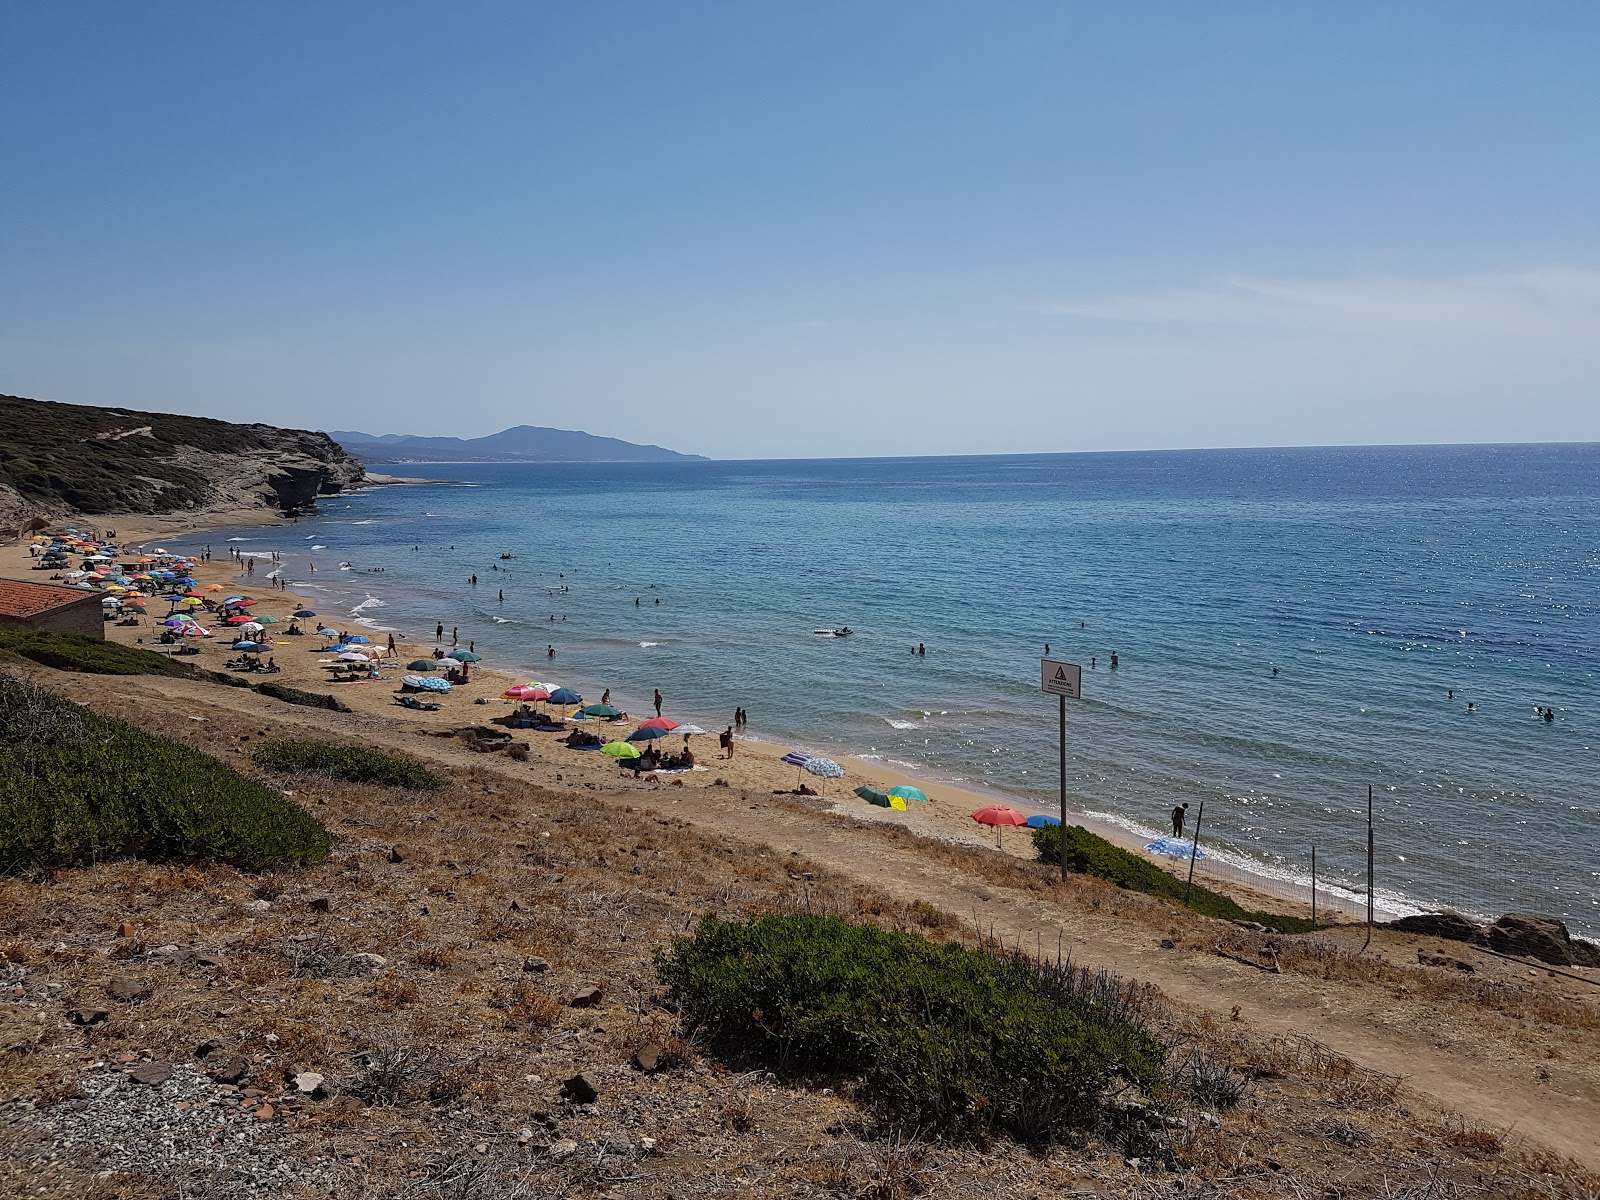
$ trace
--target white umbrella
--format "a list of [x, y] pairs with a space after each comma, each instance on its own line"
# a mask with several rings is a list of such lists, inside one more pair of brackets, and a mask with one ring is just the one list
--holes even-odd
[[676, 726], [668, 732], [673, 734], [694, 735], [703, 735], [707, 733], [705, 729], [693, 724], [681, 724]]

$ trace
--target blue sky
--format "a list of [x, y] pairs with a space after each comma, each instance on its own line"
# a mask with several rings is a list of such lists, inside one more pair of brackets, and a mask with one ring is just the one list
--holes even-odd
[[314, 427], [477, 436], [518, 422], [575, 428], [724, 457], [1049, 451], [1180, 446], [1600, 439], [1600, 6], [1584, 3], [1011, 3], [23, 4], [0, 5], [8, 63], [0, 84], [7, 183], [0, 195], [0, 391]]

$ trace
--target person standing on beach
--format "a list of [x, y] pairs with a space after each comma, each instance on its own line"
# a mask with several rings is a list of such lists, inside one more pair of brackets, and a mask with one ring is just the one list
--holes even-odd
[[391, 632], [387, 638], [387, 656], [392, 658], [398, 656], [395, 635]]
[[442, 622], [436, 625], [436, 645], [441, 643], [444, 629]]
[[662, 694], [658, 688], [654, 690], [653, 700], [655, 712], [658, 719], [661, 715], [661, 711], [663, 700]]
[[1172, 836], [1181, 839], [1183, 835], [1188, 805], [1186, 802], [1174, 807], [1171, 816], [1172, 826]]
[[719, 737], [719, 743], [724, 752], [723, 757], [731, 760], [734, 752], [733, 741], [733, 727], [729, 726]]

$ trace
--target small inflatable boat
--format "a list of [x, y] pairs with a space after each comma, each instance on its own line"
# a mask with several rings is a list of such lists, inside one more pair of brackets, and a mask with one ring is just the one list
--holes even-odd
[[847, 626], [836, 629], [828, 628], [818, 628], [813, 630], [814, 634], [819, 636], [840, 637], [846, 637], [852, 635], [853, 631]]

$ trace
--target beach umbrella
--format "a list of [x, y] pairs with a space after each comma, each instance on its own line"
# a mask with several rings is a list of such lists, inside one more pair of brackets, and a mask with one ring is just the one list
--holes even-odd
[[869, 786], [855, 788], [853, 793], [870, 803], [880, 807], [891, 808], [905, 811], [907, 807], [904, 799]]
[[1027, 827], [1036, 829], [1059, 825], [1061, 824], [1060, 818], [1046, 814], [1037, 814], [1028, 817], [1024, 823]]
[[298, 618], [307, 618], [317, 616], [317, 612], [303, 608], [295, 611], [292, 615]]
[[180, 604], [192, 607], [201, 605], [201, 599], [196, 597], [185, 597], [177, 602]]
[[[459, 662], [464, 662], [468, 663], [481, 661], [481, 657], [474, 652], [462, 650], [457, 650], [446, 655], [447, 658], [452, 658]], [[353, 641], [359, 639], [347, 639]], [[358, 640], [367, 640], [363, 638]]]
[[592, 718], [614, 718], [620, 715], [619, 710], [608, 704], [593, 704], [579, 710], [580, 715]]
[[224, 590], [223, 585], [218, 584], [207, 585], [206, 591], [211, 592]]
[[438, 669], [436, 664], [433, 660], [417, 659], [406, 664], [406, 669], [412, 671], [431, 672]]
[[367, 657], [363, 654], [351, 651], [337, 655], [337, 661], [352, 662], [368, 662]]
[[617, 759], [631, 759], [640, 757], [640, 750], [624, 741], [614, 741], [601, 746], [601, 752]]
[[362, 635], [351, 635], [343, 639], [348, 644], [359, 644], [368, 643], [369, 639]]
[[107, 596], [102, 599], [102, 606], [105, 608], [112, 608], [120, 605], [121, 601], [116, 596]]
[[888, 789], [888, 795], [908, 800], [927, 802], [928, 798], [922, 790], [908, 785], [900, 785]]
[[252, 640], [243, 640], [233, 643], [231, 648], [238, 650], [249, 652], [258, 652], [264, 648], [262, 645]]
[[266, 615], [255, 616], [255, 621], [263, 625], [281, 623], [279, 618]]
[[549, 700], [554, 703], [563, 705], [572, 704], [581, 704], [583, 698], [578, 692], [568, 688], [558, 688], [550, 693]]
[[630, 742], [645, 741], [667, 736], [669, 732], [656, 726], [641, 726], [628, 736], [626, 740]]
[[812, 756], [807, 752], [799, 750], [795, 750], [784, 755], [780, 760], [785, 763], [798, 766], [803, 766]]
[[189, 623], [180, 618], [175, 617], [160, 621], [161, 625], [168, 628], [180, 628]]
[[136, 597], [124, 600], [125, 605], [142, 609], [146, 607], [146, 602], [143, 598]]
[[533, 694], [539, 689], [526, 685], [514, 685], [502, 693], [502, 698], [517, 700], [528, 700], [533, 698]]
[[552, 694], [550, 690], [542, 686], [536, 685], [524, 685], [530, 689], [524, 698], [530, 701], [540, 701], [549, 700]]
[[1003, 846], [1003, 828], [1009, 826], [1022, 826], [1026, 824], [1026, 818], [1008, 805], [991, 805], [973, 813], [972, 818], [977, 822], [997, 828], [998, 845]]
[[833, 760], [827, 758], [811, 757], [803, 765], [803, 769], [807, 772], [823, 778], [838, 778], [845, 776], [845, 770]]
[[674, 727], [673, 732], [687, 736], [692, 735], [703, 735], [707, 733], [705, 729], [697, 725], [692, 724], [681, 724]]
[[262, 632], [263, 628], [259, 622], [248, 620], [237, 627], [237, 632], [245, 634], [258, 634]]
[[248, 607], [256, 605], [260, 602], [253, 599], [246, 598], [228, 601], [228, 603], [235, 607]]
[[640, 728], [652, 727], [659, 728], [665, 731], [672, 731], [678, 727], [676, 722], [668, 718], [662, 717], [657, 717], [640, 722]]

